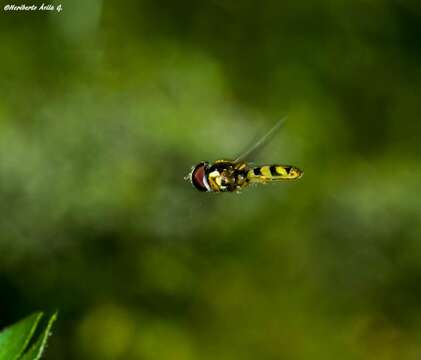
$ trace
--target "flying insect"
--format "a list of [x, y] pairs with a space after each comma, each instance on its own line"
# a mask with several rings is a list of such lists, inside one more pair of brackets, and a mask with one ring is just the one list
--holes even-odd
[[264, 184], [274, 182], [297, 180], [302, 177], [303, 171], [296, 166], [275, 164], [271, 165], [253, 166], [244, 160], [261, 148], [262, 148], [283, 124], [286, 118], [283, 118], [276, 123], [274, 127], [270, 130], [258, 141], [244, 153], [235, 160], [217, 160], [211, 163], [204, 161], [193, 167], [191, 172], [184, 179], [189, 180], [196, 189], [202, 192], [239, 192], [244, 188], [252, 184]]

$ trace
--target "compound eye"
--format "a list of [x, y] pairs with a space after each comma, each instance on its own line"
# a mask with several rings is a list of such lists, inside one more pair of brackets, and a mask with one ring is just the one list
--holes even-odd
[[210, 191], [206, 176], [206, 169], [207, 165], [205, 163], [201, 163], [196, 166], [191, 175], [192, 183], [197, 190], [204, 192]]

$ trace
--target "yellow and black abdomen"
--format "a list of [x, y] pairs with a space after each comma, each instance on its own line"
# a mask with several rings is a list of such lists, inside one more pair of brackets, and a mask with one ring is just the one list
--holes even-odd
[[293, 166], [285, 165], [263, 165], [265, 166], [255, 167], [250, 169], [247, 174], [247, 178], [249, 182], [253, 183], [265, 183], [274, 181], [295, 180], [300, 178], [304, 173], [298, 168]]

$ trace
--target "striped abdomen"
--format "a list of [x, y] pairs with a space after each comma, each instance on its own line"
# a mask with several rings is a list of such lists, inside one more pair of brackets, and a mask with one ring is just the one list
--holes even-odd
[[304, 173], [298, 168], [293, 166], [285, 165], [265, 165], [260, 167], [256, 167], [249, 170], [247, 174], [247, 177], [250, 182], [260, 182], [262, 183], [274, 181], [293, 180], [299, 179]]

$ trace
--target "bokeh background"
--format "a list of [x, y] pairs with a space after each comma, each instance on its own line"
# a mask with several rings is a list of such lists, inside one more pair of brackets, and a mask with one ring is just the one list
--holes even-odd
[[[62, 2], [62, 13], [1, 12], [0, 28], [0, 326], [8, 325], [34, 310], [59, 311], [59, 318], [45, 359], [163, 360], [258, 359], [419, 359], [421, 355], [421, 140], [421, 7], [418, 1], [357, 0], [350, 2], [320, 1], [146, 0], [130, 1], [74, 0]], [[204, 194], [195, 191], [182, 177], [199, 161], [235, 157], [287, 112], [290, 120], [253, 162], [295, 164], [306, 171], [300, 182], [258, 187], [236, 194]]]

